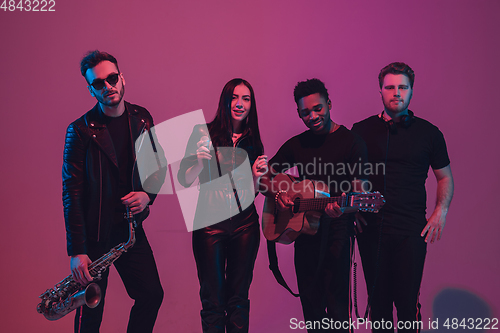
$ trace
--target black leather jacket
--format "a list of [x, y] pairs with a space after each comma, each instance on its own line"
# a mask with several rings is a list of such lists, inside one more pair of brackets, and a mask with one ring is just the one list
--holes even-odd
[[[111, 173], [118, 173], [118, 164], [112, 140], [104, 121], [104, 117], [97, 103], [91, 110], [69, 125], [67, 129], [64, 148], [62, 173], [63, 185], [63, 201], [67, 240], [67, 251], [69, 256], [87, 253], [87, 241], [98, 242], [106, 242], [110, 234], [113, 219], [115, 214], [114, 203], [118, 195], [118, 185], [111, 182]], [[131, 140], [133, 146], [138, 137], [153, 126], [153, 119], [145, 108], [125, 102], [126, 111], [128, 115]], [[135, 163], [132, 176], [132, 191], [145, 191], [150, 197], [150, 205], [154, 200], [158, 189], [143, 188]], [[163, 184], [167, 170], [163, 168], [151, 175], [152, 184]], [[134, 217], [139, 224], [149, 215], [149, 207]], [[158, 144], [158, 154], [164, 161], [164, 154]], [[133, 156], [136, 161], [136, 150], [132, 147]]]
[[[252, 144], [249, 136], [244, 136], [237, 141], [235, 147], [216, 147], [211, 150], [212, 160], [204, 162], [204, 167], [199, 175], [199, 194], [194, 221], [195, 230], [201, 225], [214, 223], [222, 221], [221, 216], [232, 215], [230, 219], [234, 224], [252, 220], [257, 220], [258, 216], [254, 204], [255, 193], [247, 190], [253, 187], [253, 181], [251, 167], [262, 151], [258, 151]], [[200, 129], [202, 125], [196, 125], [193, 130], [188, 142], [184, 158], [181, 162], [177, 177], [180, 184], [185, 187], [191, 186], [185, 179], [186, 171], [197, 163], [197, 143], [204, 134]], [[233, 186], [238, 187], [238, 205], [230, 205], [235, 200], [233, 196]], [[250, 169], [243, 168], [243, 174], [239, 169], [248, 157]], [[227, 174], [231, 174], [232, 179], [230, 182]], [[217, 181], [222, 179], [222, 182]]]

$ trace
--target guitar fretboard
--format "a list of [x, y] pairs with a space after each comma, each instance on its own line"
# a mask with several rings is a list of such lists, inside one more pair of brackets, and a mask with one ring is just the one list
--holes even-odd
[[325, 198], [319, 198], [301, 199], [297, 200], [299, 204], [298, 212], [312, 211], [321, 211], [325, 209], [328, 203], [332, 203], [337, 202], [340, 207], [348, 207], [349, 198], [348, 194], [344, 196]]

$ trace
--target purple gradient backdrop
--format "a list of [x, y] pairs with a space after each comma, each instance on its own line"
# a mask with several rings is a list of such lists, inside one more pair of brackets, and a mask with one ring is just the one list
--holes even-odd
[[[381, 111], [377, 79], [380, 68], [393, 61], [405, 61], [417, 72], [411, 110], [441, 128], [447, 141], [456, 186], [455, 194], [442, 240], [429, 246], [421, 291], [422, 311], [426, 330], [427, 319], [433, 316], [434, 300], [445, 288], [458, 298], [444, 298], [445, 308], [454, 316], [472, 312], [472, 305], [459, 297], [464, 290], [483, 303], [493, 317], [499, 317], [499, 227], [495, 190], [500, 188], [498, 143], [499, 139], [497, 103], [500, 50], [498, 41], [500, 2], [496, 0], [463, 0], [403, 2], [387, 1], [182, 1], [124, 1], [110, 0], [56, 1], [55, 13], [0, 11], [0, 86], [3, 122], [1, 135], [2, 161], [0, 168], [2, 180], [1, 294], [0, 311], [3, 332], [71, 332], [73, 314], [55, 322], [49, 322], [35, 312], [39, 294], [69, 274], [61, 198], [61, 171], [63, 140], [67, 125], [95, 105], [79, 72], [79, 60], [86, 51], [98, 48], [116, 56], [126, 79], [126, 100], [148, 107], [157, 123], [202, 107], [208, 120], [213, 118], [222, 86], [231, 78], [244, 77], [255, 89], [262, 136], [267, 154], [272, 156], [286, 139], [305, 130], [296, 113], [292, 93], [296, 81], [314, 77], [324, 80], [331, 94], [333, 120], [350, 127], [354, 122]], [[154, 250], [166, 296], [154, 332], [200, 332], [198, 284], [191, 248], [191, 234], [186, 232], [177, 198], [164, 195], [157, 199], [145, 227]], [[251, 332], [289, 332], [289, 318], [302, 318], [300, 303], [277, 284], [268, 268], [265, 246], [263, 241], [257, 260], [251, 295]], [[116, 273], [112, 268], [102, 332], [124, 332], [131, 303]], [[280, 246], [279, 253], [283, 272], [295, 289], [292, 246]], [[366, 294], [361, 270], [358, 275], [360, 312], [364, 312]], [[434, 208], [435, 180], [431, 172], [428, 183], [429, 207]], [[436, 304], [434, 314], [445, 311]], [[259, 211], [263, 203], [260, 196], [257, 201]]]

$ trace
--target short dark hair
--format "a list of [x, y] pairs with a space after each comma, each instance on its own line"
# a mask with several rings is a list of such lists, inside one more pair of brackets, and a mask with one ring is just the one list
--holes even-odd
[[298, 82], [294, 89], [294, 98], [297, 105], [300, 99], [307, 96], [317, 93], [319, 93], [325, 100], [327, 103], [329, 100], [329, 95], [327, 90], [323, 82], [316, 78], [312, 78], [314, 79], [309, 79], [305, 81]]
[[415, 76], [414, 72], [411, 68], [411, 67], [406, 64], [402, 62], [394, 62], [384, 67], [380, 72], [378, 77], [379, 81], [379, 85], [382, 89], [384, 77], [388, 74], [402, 74], [408, 77], [408, 78], [410, 82], [410, 87], [413, 88], [414, 80]]
[[119, 73], [118, 64], [116, 58], [108, 53], [99, 51], [100, 50], [93, 50], [95, 51], [90, 51], [85, 55], [81, 61], [80, 66], [82, 76], [86, 79], [86, 74], [87, 70], [94, 67], [103, 61], [109, 61], [115, 64], [115, 65]]

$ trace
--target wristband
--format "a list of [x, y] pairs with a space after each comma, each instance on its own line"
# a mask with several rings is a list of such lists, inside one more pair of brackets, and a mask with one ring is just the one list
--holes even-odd
[[280, 190], [280, 192], [279, 190], [275, 196], [275, 204], [277, 207], [277, 202], [280, 194], [282, 193], [286, 193], [288, 192], [284, 190]]

